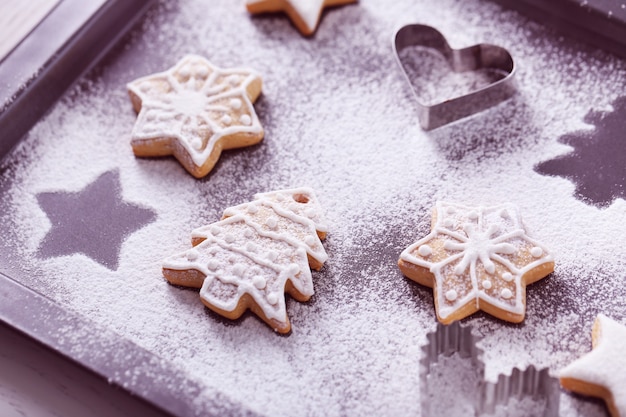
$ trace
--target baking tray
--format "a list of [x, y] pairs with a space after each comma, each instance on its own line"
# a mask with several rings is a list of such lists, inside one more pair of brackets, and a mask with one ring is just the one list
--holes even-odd
[[[507, 201], [518, 205], [531, 235], [552, 249], [557, 263], [555, 274], [529, 287], [525, 323], [513, 326], [481, 313], [466, 319], [482, 337], [488, 379], [531, 364], [556, 371], [590, 349], [590, 326], [599, 311], [624, 322], [626, 310], [620, 291], [626, 276], [623, 254], [626, 204], [617, 187], [609, 188], [609, 201], [597, 204], [576, 189], [575, 177], [541, 172], [540, 165], [573, 152], [562, 138], [571, 135], [596, 138], [604, 120], [613, 120], [616, 100], [626, 94], [626, 63], [620, 58], [569, 38], [493, 3], [480, 1], [432, 3], [372, 0], [326, 11], [316, 36], [302, 38], [283, 15], [249, 17], [243, 5], [229, 0], [203, 1], [160, 2], [131, 34], [91, 72], [80, 80], [2, 161], [0, 185], [1, 316], [2, 320], [173, 415], [419, 415], [419, 347], [436, 324], [431, 290], [404, 279], [395, 265], [401, 251], [429, 231], [430, 211], [438, 199], [489, 205]], [[316, 295], [309, 303], [286, 302], [293, 329], [289, 336], [279, 336], [251, 314], [231, 323], [205, 310], [196, 292], [167, 285], [160, 272], [160, 260], [189, 247], [191, 229], [217, 221], [224, 208], [251, 200], [254, 193], [302, 185], [315, 188], [331, 225], [325, 246], [330, 258], [322, 270], [314, 273]], [[224, 153], [214, 171], [202, 181], [192, 178], [172, 159], [136, 159], [128, 143], [135, 118], [124, 85], [136, 78], [171, 67], [185, 53], [198, 53], [222, 67], [248, 66], [263, 74], [264, 90], [255, 106], [267, 137], [254, 147]], [[414, 21], [437, 27], [456, 48], [486, 41], [507, 47], [518, 65], [519, 94], [483, 113], [427, 133], [419, 127], [413, 100], [392, 55], [391, 41], [395, 28]], [[102, 184], [102, 202], [113, 193], [132, 206], [154, 215], [122, 240], [118, 257], [112, 263], [95, 253], [52, 254], [40, 249], [52, 225], [38, 195], [83, 193], [90, 184]], [[601, 416], [605, 411], [600, 403], [561, 393], [563, 416]], [[117, 229], [115, 216], [108, 225], [78, 226], [69, 232], [91, 234], [96, 243], [98, 229]], [[606, 117], [585, 118], [592, 112]]]

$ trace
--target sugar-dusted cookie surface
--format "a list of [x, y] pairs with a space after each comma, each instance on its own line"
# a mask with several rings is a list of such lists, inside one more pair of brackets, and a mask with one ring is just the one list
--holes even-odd
[[580, 394], [602, 398], [606, 403], [612, 417], [626, 417], [626, 356], [624, 350], [626, 346], [626, 327], [604, 315], [600, 314], [596, 318], [592, 330], [592, 351], [574, 362], [559, 372], [560, 384], [565, 388]]
[[279, 333], [289, 333], [291, 326], [287, 315], [284, 292], [299, 301], [307, 301], [314, 293], [310, 268], [320, 269], [328, 257], [320, 240], [325, 238], [327, 230], [317, 198], [311, 188], [299, 188], [256, 194], [253, 201], [225, 209], [222, 221], [192, 231], [193, 248], [164, 260], [162, 273], [171, 284], [199, 288], [202, 302], [210, 309], [227, 318], [236, 319], [248, 308]]
[[127, 85], [132, 104], [138, 116], [132, 132], [131, 145], [136, 156], [152, 157], [173, 155], [197, 179], [206, 176], [212, 169], [220, 157], [222, 150], [248, 146], [258, 143], [263, 139], [264, 133], [252, 104], [261, 93], [262, 83], [260, 76], [250, 69], [219, 69], [202, 57], [188, 54], [169, 70], [137, 79]]
[[433, 288], [437, 317], [444, 325], [459, 320], [481, 310], [508, 322], [521, 322], [525, 315], [525, 287], [551, 273], [554, 268], [553, 258], [545, 247], [527, 236], [517, 208], [509, 204], [492, 207], [472, 207], [438, 201], [432, 216], [431, 233], [416, 242], [403, 251], [398, 262], [399, 267], [405, 276], [423, 285]]
[[303, 35], [308, 36], [312, 35], [317, 29], [323, 11], [325, 7], [338, 6], [356, 2], [359, 0], [247, 0], [246, 6], [249, 12], [254, 14], [278, 12], [282, 12], [286, 13], [296, 27]]

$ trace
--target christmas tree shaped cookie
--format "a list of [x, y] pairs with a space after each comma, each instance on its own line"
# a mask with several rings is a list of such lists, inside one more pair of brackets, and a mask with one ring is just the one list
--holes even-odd
[[525, 291], [526, 286], [548, 275], [554, 268], [553, 258], [542, 245], [527, 236], [516, 207], [510, 204], [491, 207], [470, 207], [458, 204], [438, 202], [432, 217], [431, 233], [413, 244], [403, 251], [398, 262], [399, 267], [405, 276], [434, 290], [435, 306], [439, 321], [445, 324], [461, 319], [481, 310], [508, 322], [520, 322], [524, 319], [526, 302]]
[[180, 254], [168, 258], [163, 265], [163, 274], [171, 284], [199, 288], [201, 300], [208, 308], [229, 319], [236, 319], [249, 309], [279, 333], [287, 333], [292, 329], [287, 315], [284, 292], [301, 302], [309, 300], [314, 292], [310, 268], [319, 270], [327, 259], [327, 255], [321, 242], [327, 231], [318, 201], [313, 191], [307, 187], [256, 194], [253, 201], [226, 209], [221, 221], [192, 231], [192, 248]]

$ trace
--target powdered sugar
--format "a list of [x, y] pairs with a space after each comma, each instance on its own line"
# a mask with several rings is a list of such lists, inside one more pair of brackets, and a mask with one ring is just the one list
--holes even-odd
[[[225, 395], [264, 415], [419, 415], [419, 346], [436, 322], [431, 290], [407, 281], [395, 265], [401, 251], [430, 230], [430, 212], [437, 199], [487, 206], [510, 202], [519, 207], [529, 234], [548, 247], [556, 260], [555, 274], [527, 288], [527, 317], [522, 325], [509, 325], [480, 313], [468, 320], [483, 337], [488, 377], [530, 364], [557, 370], [590, 349], [589, 327], [598, 311], [624, 322], [626, 311], [620, 290], [626, 273], [624, 253], [626, 230], [626, 201], [619, 200], [602, 210], [573, 198], [574, 187], [567, 179], [541, 176], [533, 166], [569, 149], [556, 141], [561, 134], [590, 127], [581, 122], [591, 108], [603, 109], [626, 90], [626, 63], [557, 35], [493, 4], [475, 1], [440, 3], [370, 0], [326, 14], [314, 38], [303, 39], [283, 16], [250, 18], [243, 4], [229, 0], [212, 1], [209, 14], [203, 1], [187, 0], [158, 6], [126, 45], [64, 98], [4, 163], [1, 228], [9, 239], [0, 244], [9, 261], [1, 265], [4, 272], [18, 271], [23, 283], [182, 368], [205, 384], [209, 396], [217, 386]], [[204, 309], [196, 293], [169, 286], [161, 276], [161, 260], [188, 247], [190, 230], [218, 221], [224, 208], [247, 202], [254, 193], [302, 185], [314, 187], [328, 219], [328, 236], [323, 245], [330, 257], [321, 272], [313, 272], [315, 295], [309, 303], [286, 302], [293, 334], [281, 338], [251, 314], [232, 324]], [[135, 117], [124, 87], [127, 82], [173, 65], [185, 53], [198, 53], [221, 67], [253, 66], [262, 76], [265, 90], [254, 106], [265, 131], [265, 140], [257, 146], [224, 153], [211, 174], [201, 181], [191, 177], [172, 159], [135, 159], [129, 144]], [[419, 128], [412, 97], [391, 52], [392, 29], [411, 20], [436, 26], [456, 48], [486, 41], [508, 48], [518, 64], [519, 95], [472, 118], [426, 133]], [[51, 225], [34, 197], [38, 192], [80, 190], [110, 169], [119, 169], [124, 200], [155, 210], [157, 220], [129, 236], [123, 244], [118, 271], [110, 271], [82, 254], [41, 260], [36, 251]], [[563, 416], [602, 415], [601, 408], [563, 395]], [[186, 400], [202, 402], [202, 392]]]

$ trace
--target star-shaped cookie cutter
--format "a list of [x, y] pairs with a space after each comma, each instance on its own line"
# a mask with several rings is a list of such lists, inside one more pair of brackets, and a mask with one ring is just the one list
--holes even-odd
[[[491, 44], [483, 43], [460, 49], [452, 49], [446, 39], [436, 28], [421, 24], [411, 24], [403, 26], [395, 33], [393, 45], [396, 59], [416, 98], [418, 110], [418, 118], [423, 129], [430, 130], [469, 116], [487, 109], [511, 97], [517, 89], [514, 77], [515, 73], [515, 65], [512, 56], [505, 48]], [[499, 70], [506, 74], [503, 78], [472, 92], [431, 105], [423, 104], [400, 58], [401, 51], [412, 46], [420, 46], [439, 51], [448, 62], [454, 72], [464, 72], [487, 68]]]
[[[448, 325], [438, 323], [436, 330], [427, 335], [427, 343], [422, 346], [422, 354], [420, 374], [421, 410], [423, 417], [448, 415], [447, 410], [438, 409], [436, 404], [432, 404], [428, 396], [429, 378], [432, 366], [437, 363], [441, 356], [451, 357], [454, 353], [464, 360], [470, 361], [479, 382], [473, 388], [475, 393], [473, 407], [475, 416], [485, 416], [493, 414], [498, 406], [507, 406], [512, 399], [522, 400], [526, 399], [537, 403], [537, 408], [541, 407], [541, 401], [545, 401], [541, 415], [543, 417], [557, 417], [559, 413], [559, 384], [557, 378], [550, 376], [547, 368], [539, 370], [532, 365], [524, 370], [513, 368], [511, 375], [499, 374], [496, 384], [484, 381], [485, 365], [482, 359], [483, 350], [477, 346], [481, 338], [473, 333], [471, 326], [463, 326], [458, 321]], [[449, 396], [455, 396], [455, 392], [445, 392]]]

